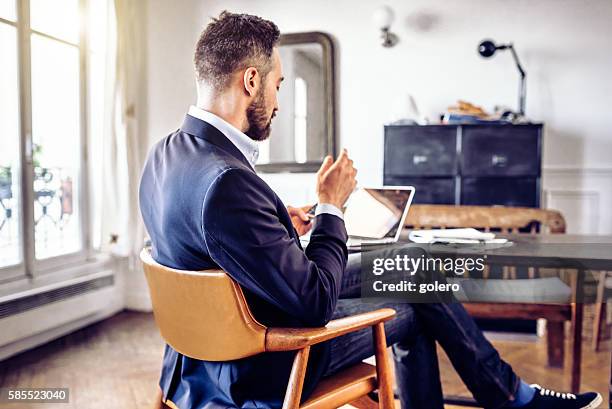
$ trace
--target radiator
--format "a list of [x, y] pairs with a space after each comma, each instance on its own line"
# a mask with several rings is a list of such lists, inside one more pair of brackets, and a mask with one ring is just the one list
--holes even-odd
[[61, 283], [56, 284], [50, 288], [43, 289], [6, 300], [0, 301], [0, 360], [45, 343], [68, 333], [114, 314], [123, 308], [123, 297], [122, 292], [118, 287], [115, 272], [109, 269], [84, 276]]

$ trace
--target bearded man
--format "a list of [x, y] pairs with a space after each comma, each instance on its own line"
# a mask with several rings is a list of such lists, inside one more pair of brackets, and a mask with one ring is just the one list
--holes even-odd
[[[323, 326], [331, 319], [389, 306], [397, 311], [396, 318], [386, 324], [387, 344], [392, 344], [402, 408], [443, 409], [435, 341], [441, 344], [469, 389], [485, 408], [513, 407], [562, 409], [593, 408], [602, 397], [594, 393], [579, 395], [554, 393], [538, 386], [529, 386], [519, 379], [489, 343], [460, 304], [412, 304], [393, 302], [363, 303], [359, 298], [360, 279], [359, 262], [347, 267], [347, 237], [341, 209], [356, 185], [356, 171], [345, 150], [335, 159], [326, 156], [317, 176], [318, 205], [312, 223], [302, 208], [287, 208], [273, 191], [255, 172], [259, 142], [267, 138], [278, 106], [277, 94], [283, 78], [278, 47], [279, 31], [274, 23], [251, 15], [224, 12], [205, 28], [196, 46], [195, 62], [198, 96], [196, 105], [190, 108], [181, 128], [154, 145], [143, 171], [140, 190], [140, 209], [152, 243], [152, 256], [159, 264], [182, 270], [224, 269], [240, 286], [257, 321], [268, 327], [294, 327]], [[160, 384], [164, 400], [171, 400], [178, 408], [281, 408], [295, 352], [268, 353], [226, 362], [207, 362], [185, 356], [166, 345]], [[320, 379], [373, 355], [372, 336], [362, 330], [312, 347], [302, 397], [306, 399]], [[313, 228], [308, 247], [302, 249], [298, 236]]]

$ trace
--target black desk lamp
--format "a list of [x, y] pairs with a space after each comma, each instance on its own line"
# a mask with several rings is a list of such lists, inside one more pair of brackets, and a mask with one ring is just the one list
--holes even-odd
[[526, 73], [521, 65], [512, 43], [497, 45], [492, 40], [483, 40], [478, 47], [478, 52], [482, 57], [487, 58], [492, 57], [497, 50], [510, 50], [520, 75], [519, 92], [519, 114], [524, 117], [525, 113], [526, 87]]

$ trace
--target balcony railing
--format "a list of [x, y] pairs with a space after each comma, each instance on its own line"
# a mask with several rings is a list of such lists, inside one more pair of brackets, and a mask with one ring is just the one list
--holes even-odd
[[[52, 168], [40, 167], [36, 166], [34, 170], [34, 222], [36, 253], [38, 258], [62, 254], [75, 247], [74, 243], [79, 241], [78, 229], [71, 220], [74, 214], [74, 190], [73, 181], [66, 170], [58, 167]], [[0, 249], [2, 253], [0, 257], [0, 267], [18, 262], [20, 257], [21, 240], [19, 236], [19, 229], [17, 191], [17, 181], [10, 168], [3, 166], [0, 170]]]
[[0, 167], [0, 267], [11, 265], [18, 263], [20, 259], [19, 224], [18, 226], [16, 208], [17, 202], [14, 191], [16, 186], [11, 167]]

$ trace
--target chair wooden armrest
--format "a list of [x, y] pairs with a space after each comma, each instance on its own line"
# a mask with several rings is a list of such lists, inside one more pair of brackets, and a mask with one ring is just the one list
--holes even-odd
[[[297, 350], [292, 369], [282, 409], [291, 409], [301, 407], [300, 402], [307, 364], [311, 346], [318, 343], [372, 326], [376, 364], [376, 385], [379, 391], [379, 408], [390, 409], [394, 407], [394, 401], [392, 387], [391, 367], [387, 355], [387, 347], [384, 329], [384, 322], [393, 318], [396, 314], [395, 310], [388, 308], [384, 308], [373, 311], [342, 318], [330, 321], [325, 327], [311, 328], [268, 328], [265, 337], [265, 350], [271, 352]], [[349, 390], [353, 388], [345, 385], [340, 388], [345, 390], [337, 394], [338, 398], [332, 398], [333, 394], [326, 390], [312, 393], [317, 397], [306, 403], [304, 407], [310, 408], [329, 407], [338, 407], [353, 400], [371, 389], [371, 385], [353, 395]], [[325, 400], [333, 403], [332, 405], [324, 404]], [[322, 382], [321, 387], [326, 388], [326, 384]], [[354, 373], [349, 378], [355, 378]]]
[[365, 328], [376, 325], [377, 324], [392, 319], [396, 313], [393, 309], [384, 308], [373, 311], [342, 318], [330, 321], [325, 327], [309, 328], [268, 328], [265, 339], [265, 347], [266, 351], [284, 351], [300, 349]]

